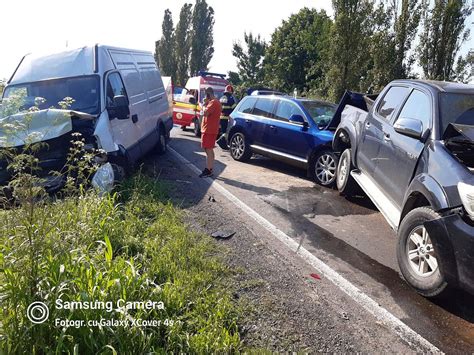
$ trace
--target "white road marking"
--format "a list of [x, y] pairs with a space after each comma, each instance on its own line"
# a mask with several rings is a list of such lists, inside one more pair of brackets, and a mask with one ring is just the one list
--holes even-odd
[[[388, 311], [325, 263], [315, 256], [302, 246], [298, 249], [298, 243], [254, 210], [239, 199], [218, 182], [210, 178], [204, 178], [208, 183], [258, 223], [265, 228], [280, 241], [303, 258], [309, 264], [319, 271], [319, 273], [329, 280], [349, 296], [357, 303], [376, 318], [380, 322], [395, 332], [398, 336], [421, 352], [442, 353], [439, 349]], [[197, 174], [202, 173], [197, 167], [176, 151], [169, 146], [169, 151], [179, 160], [185, 164], [190, 170]]]

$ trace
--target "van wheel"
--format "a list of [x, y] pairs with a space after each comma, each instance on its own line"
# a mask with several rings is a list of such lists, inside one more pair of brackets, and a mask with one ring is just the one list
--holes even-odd
[[252, 152], [250, 147], [247, 142], [245, 135], [240, 132], [236, 132], [238, 133], [233, 134], [230, 140], [230, 152], [233, 159], [239, 161], [244, 162], [249, 160], [252, 156]]
[[352, 155], [351, 148], [344, 150], [339, 159], [336, 176], [336, 185], [339, 192], [344, 195], [349, 196], [354, 194], [359, 191], [357, 183], [351, 175], [351, 171], [355, 169], [352, 163], [351, 153]]
[[310, 167], [310, 172], [313, 177], [315, 182], [323, 186], [329, 187], [333, 186], [336, 180], [336, 171], [338, 163], [338, 159], [337, 155], [333, 152], [329, 150], [322, 150], [324, 151], [317, 152], [311, 160]]
[[167, 140], [165, 132], [163, 127], [160, 127], [159, 130], [159, 139], [156, 147], [157, 153], [161, 155], [167, 152]]
[[401, 223], [398, 234], [397, 259], [402, 275], [410, 286], [414, 288], [417, 292], [426, 297], [432, 297], [439, 296], [447, 287], [447, 283], [440, 271], [439, 264], [442, 262], [438, 256], [431, 239], [426, 229], [423, 224], [428, 221], [442, 217], [429, 207], [420, 207], [409, 212], [405, 217]]
[[194, 134], [196, 137], [200, 137], [201, 135], [201, 131], [199, 122], [200, 121], [196, 118], [193, 119], [194, 129]]

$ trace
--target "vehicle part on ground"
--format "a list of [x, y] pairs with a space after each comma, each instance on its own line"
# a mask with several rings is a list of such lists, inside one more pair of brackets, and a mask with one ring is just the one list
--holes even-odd
[[335, 184], [336, 180], [336, 174], [338, 163], [338, 158], [336, 154], [330, 150], [322, 150], [315, 154], [311, 164], [311, 172], [316, 182], [322, 186], [331, 187]]
[[441, 216], [429, 207], [420, 207], [413, 210], [406, 215], [402, 222], [398, 233], [399, 237], [397, 249], [397, 257], [401, 272], [406, 281], [419, 293], [426, 297], [432, 297], [439, 296], [447, 287], [447, 283], [441, 273], [439, 265], [440, 261], [437, 257], [436, 251], [429, 235], [423, 224], [428, 221], [440, 218]]
[[97, 189], [100, 195], [111, 192], [113, 190], [115, 179], [114, 169], [110, 163], [107, 163], [98, 168], [92, 179], [92, 183], [93, 187]]
[[252, 152], [247, 142], [244, 134], [240, 132], [236, 132], [238, 133], [233, 134], [230, 141], [230, 150], [232, 158], [235, 160], [244, 162], [249, 160], [252, 156]]

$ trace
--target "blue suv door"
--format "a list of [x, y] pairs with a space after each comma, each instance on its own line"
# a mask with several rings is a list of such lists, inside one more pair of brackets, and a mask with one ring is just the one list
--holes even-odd
[[267, 128], [272, 120], [274, 108], [276, 101], [275, 99], [267, 97], [259, 97], [253, 109], [252, 114], [251, 131], [250, 129], [251, 135], [252, 144], [260, 146], [264, 146], [268, 148]]
[[265, 138], [265, 145], [272, 149], [292, 156], [298, 160], [306, 160], [308, 153], [309, 153], [314, 142], [314, 138], [310, 132], [311, 128], [306, 128], [302, 125], [289, 122], [289, 119], [293, 114], [300, 115], [307, 120], [306, 116], [297, 104], [289, 100], [283, 99], [279, 99], [272, 121], [267, 124]]

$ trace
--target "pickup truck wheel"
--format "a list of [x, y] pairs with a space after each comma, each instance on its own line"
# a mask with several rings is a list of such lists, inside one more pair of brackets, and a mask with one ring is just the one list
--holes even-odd
[[196, 137], [200, 137], [201, 135], [201, 131], [199, 122], [200, 121], [196, 118], [193, 119], [194, 130], [194, 134]]
[[238, 133], [233, 134], [230, 140], [230, 152], [233, 159], [239, 161], [244, 162], [249, 160], [252, 156], [252, 152], [250, 147], [247, 142], [245, 135], [240, 132], [236, 132]]
[[349, 172], [355, 169], [352, 163], [351, 153], [352, 154], [351, 149], [347, 149], [340, 155], [339, 162], [337, 168], [337, 174], [336, 185], [338, 190], [341, 194], [349, 196], [355, 194], [358, 190], [358, 186], [356, 182]]
[[315, 154], [314, 158], [311, 161], [310, 167], [312, 176], [314, 177], [315, 182], [323, 186], [330, 187], [334, 186], [336, 179], [336, 172], [338, 164], [338, 159], [337, 155], [333, 152], [329, 150], [324, 150]]
[[439, 263], [442, 262], [438, 257], [431, 239], [426, 229], [423, 224], [428, 221], [439, 218], [441, 216], [429, 207], [420, 207], [409, 212], [402, 221], [398, 233], [397, 258], [401, 272], [406, 281], [419, 293], [426, 297], [432, 297], [439, 296], [447, 287], [447, 283], [440, 272]]

